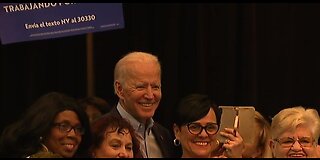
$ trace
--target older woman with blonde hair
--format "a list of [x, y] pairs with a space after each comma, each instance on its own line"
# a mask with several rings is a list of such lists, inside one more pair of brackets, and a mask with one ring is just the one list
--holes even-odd
[[317, 110], [309, 108], [305, 108], [301, 106], [296, 107], [288, 108], [282, 110], [277, 114], [276, 114], [272, 120], [271, 127], [271, 138], [270, 145], [272, 152], [273, 158], [313, 158], [318, 156], [317, 149], [317, 143], [319, 138], [320, 128], [319, 116]]

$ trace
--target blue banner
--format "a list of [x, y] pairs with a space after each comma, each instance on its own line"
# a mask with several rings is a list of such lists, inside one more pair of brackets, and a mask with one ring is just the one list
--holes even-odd
[[122, 4], [120, 3], [1, 3], [0, 16], [0, 33], [1, 43], [4, 44], [27, 41], [55, 38], [60, 37], [76, 35], [95, 32], [118, 29], [124, 28], [124, 22]]

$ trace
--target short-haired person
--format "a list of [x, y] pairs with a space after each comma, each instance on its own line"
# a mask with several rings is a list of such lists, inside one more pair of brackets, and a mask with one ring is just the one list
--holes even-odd
[[108, 113], [109, 114], [117, 115], [127, 119], [135, 129], [138, 138], [140, 142], [140, 148], [142, 156], [146, 158], [153, 158], [162, 157], [166, 158], [175, 157], [173, 142], [173, 138], [169, 130], [153, 120], [153, 117], [159, 105], [162, 96], [161, 87], [161, 66], [157, 57], [149, 53], [141, 52], [130, 52], [118, 61], [114, 70], [114, 90], [119, 99], [117, 106]]
[[[229, 128], [225, 128], [225, 130], [219, 133], [227, 138], [227, 143], [223, 143], [222, 147], [216, 137], [218, 133], [219, 127], [218, 117], [220, 117], [220, 113], [217, 106], [207, 95], [199, 94], [191, 94], [183, 98], [182, 98], [178, 105], [174, 119], [173, 129], [175, 134], [176, 139], [174, 141], [176, 146], [181, 145], [182, 151], [181, 158], [204, 158], [219, 157], [242, 158], [243, 140], [239, 133], [236, 130], [236, 135], [234, 135], [234, 129]], [[220, 150], [220, 146], [227, 150], [222, 153], [216, 153], [214, 152]]]
[[305, 108], [301, 106], [296, 107], [288, 108], [282, 110], [273, 117], [271, 125], [271, 136], [270, 147], [274, 158], [312, 158], [317, 157], [317, 144], [319, 137], [320, 128], [319, 117], [318, 112], [314, 109], [309, 108]]
[[64, 157], [62, 158], [81, 157], [88, 157], [87, 148], [89, 147], [90, 143], [91, 134], [89, 126], [89, 121], [86, 114], [76, 102], [76, 100], [64, 94], [56, 92], [51, 92], [40, 97], [26, 112], [21, 119], [7, 127], [6, 127], [1, 136], [0, 141], [0, 156], [9, 157], [16, 157], [21, 158], [26, 157], [35, 158]]
[[120, 116], [108, 115], [109, 116], [104, 116], [91, 123], [92, 139], [92, 144], [89, 150], [93, 158], [141, 158], [140, 152], [139, 148], [140, 146], [135, 134], [134, 129], [128, 121]]

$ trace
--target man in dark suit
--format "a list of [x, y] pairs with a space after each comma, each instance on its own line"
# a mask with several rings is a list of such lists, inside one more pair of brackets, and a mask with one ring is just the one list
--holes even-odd
[[173, 143], [173, 135], [170, 134], [169, 130], [157, 123], [152, 118], [161, 100], [161, 66], [157, 57], [151, 54], [143, 52], [131, 52], [118, 61], [115, 67], [114, 74], [114, 89], [119, 99], [117, 106], [107, 114], [119, 115], [127, 119], [132, 125], [137, 133], [140, 144], [141, 154], [146, 158], [157, 158], [166, 157], [164, 158], [176, 157], [175, 150]]

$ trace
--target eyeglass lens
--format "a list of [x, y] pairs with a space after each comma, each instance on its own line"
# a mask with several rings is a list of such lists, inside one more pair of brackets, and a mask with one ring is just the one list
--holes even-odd
[[80, 135], [84, 134], [84, 129], [80, 126], [76, 126], [74, 127], [67, 123], [55, 123], [55, 126], [59, 127], [59, 130], [64, 133], [68, 133], [69, 132], [73, 129], [74, 130], [76, 134]]
[[205, 132], [206, 130], [206, 133], [211, 135], [215, 134], [218, 130], [218, 125], [215, 123], [209, 123], [205, 126], [203, 126], [198, 123], [189, 123], [187, 126], [190, 133], [195, 134], [200, 134], [204, 128]]
[[309, 147], [313, 145], [313, 139], [310, 137], [293, 138], [291, 138], [293, 137], [283, 137], [285, 138], [280, 138], [275, 140], [282, 146], [285, 147], [289, 147], [293, 146], [296, 141], [298, 141], [299, 144], [303, 147]]

